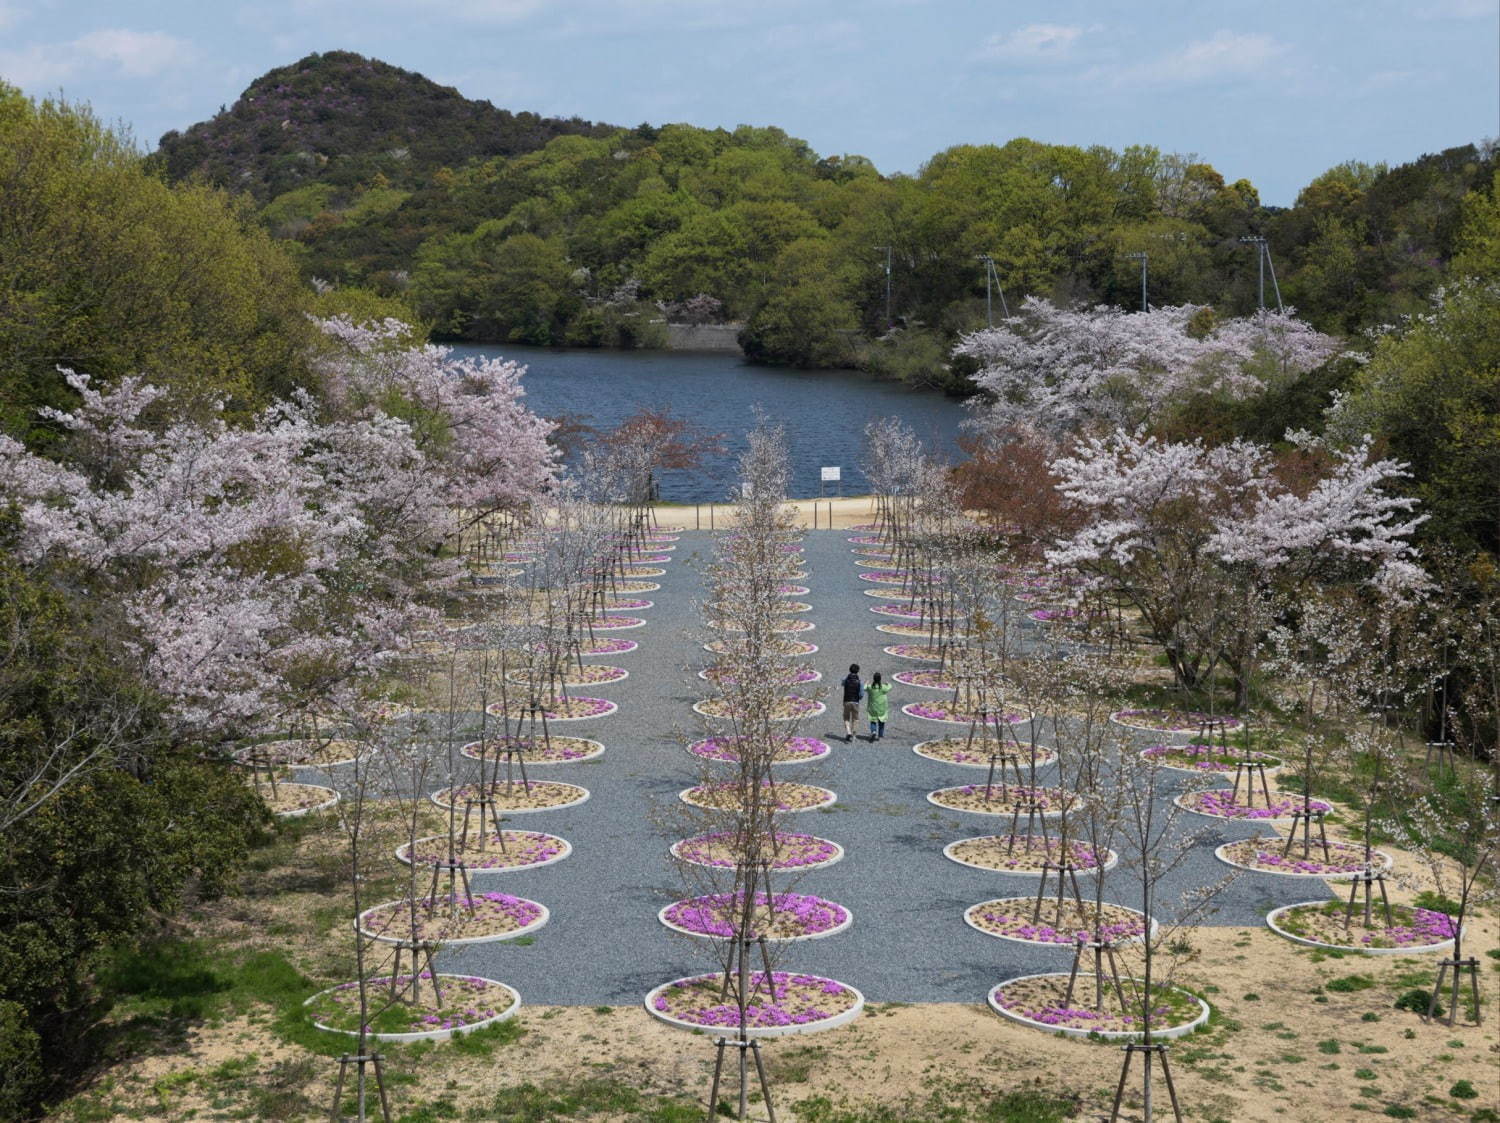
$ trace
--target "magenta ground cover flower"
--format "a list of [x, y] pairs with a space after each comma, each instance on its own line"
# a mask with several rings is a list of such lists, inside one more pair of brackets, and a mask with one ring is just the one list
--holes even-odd
[[[770, 867], [775, 870], [800, 869], [832, 861], [841, 855], [842, 849], [834, 842], [811, 835], [788, 832], [776, 832], [772, 837], [775, 855]], [[739, 863], [739, 856], [735, 854], [737, 839], [733, 831], [718, 831], [679, 841], [670, 848], [673, 855], [683, 860], [720, 868], [732, 868]]]
[[[1301, 796], [1274, 796], [1268, 806], [1262, 796], [1256, 796], [1257, 803], [1239, 802], [1231, 789], [1211, 789], [1186, 793], [1177, 799], [1185, 809], [1220, 818], [1243, 820], [1260, 820], [1286, 818], [1305, 805]], [[1307, 802], [1312, 811], [1325, 812], [1332, 810], [1331, 803], [1314, 799]]]
[[[777, 750], [773, 762], [785, 762], [811, 760], [827, 755], [831, 750], [826, 742], [813, 737], [797, 736], [786, 740]], [[739, 762], [738, 738], [707, 738], [689, 745], [689, 751], [704, 758], [734, 763]]]
[[[765, 926], [774, 916], [777, 932], [786, 931], [801, 935], [811, 935], [832, 930], [844, 924], [850, 918], [847, 909], [833, 902], [811, 895], [795, 893], [778, 893], [773, 896], [761, 892], [755, 894], [753, 905], [755, 922]], [[664, 919], [677, 926], [703, 935], [728, 938], [737, 934], [728, 917], [732, 915], [738, 917], [743, 911], [744, 894], [724, 893], [692, 898], [674, 903], [664, 913]], [[752, 937], [764, 934], [776, 938], [768, 927], [749, 933]]]

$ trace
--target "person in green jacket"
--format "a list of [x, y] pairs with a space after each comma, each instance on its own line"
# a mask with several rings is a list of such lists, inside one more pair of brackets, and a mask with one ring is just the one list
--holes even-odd
[[870, 739], [872, 743], [883, 738], [889, 705], [888, 698], [891, 688], [890, 684], [883, 681], [881, 673], [876, 672], [866, 692], [867, 704], [867, 714], [870, 725]]

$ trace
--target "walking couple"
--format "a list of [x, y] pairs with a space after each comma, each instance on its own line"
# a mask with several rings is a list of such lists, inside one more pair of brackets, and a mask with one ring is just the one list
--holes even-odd
[[851, 664], [848, 675], [842, 680], [843, 692], [843, 716], [846, 743], [852, 742], [854, 735], [854, 725], [858, 722], [860, 702], [864, 700], [870, 728], [868, 740], [872, 743], [884, 737], [889, 704], [888, 699], [890, 684], [883, 682], [881, 672], [875, 672], [867, 688], [859, 678], [860, 668], [858, 664]]

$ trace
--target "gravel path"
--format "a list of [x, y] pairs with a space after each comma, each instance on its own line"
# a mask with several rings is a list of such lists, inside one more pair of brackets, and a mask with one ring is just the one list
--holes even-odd
[[[441, 955], [442, 970], [476, 973], [505, 981], [533, 1004], [634, 1004], [662, 981], [713, 968], [707, 943], [671, 933], [656, 920], [659, 908], [694, 891], [678, 877], [666, 848], [679, 834], [663, 823], [677, 808], [676, 793], [700, 779], [701, 763], [681, 747], [705, 727], [689, 707], [708, 692], [696, 675], [706, 655], [697, 609], [703, 598], [701, 567], [712, 551], [708, 533], [685, 532], [644, 615], [648, 624], [627, 633], [641, 648], [603, 661], [629, 668], [629, 679], [583, 691], [619, 702], [617, 714], [567, 724], [559, 732], [599, 739], [608, 749], [598, 761], [536, 769], [539, 777], [584, 785], [593, 797], [580, 807], [510, 820], [508, 826], [547, 831], [570, 840], [575, 853], [555, 866], [485, 878], [482, 885], [543, 902], [552, 920], [527, 946], [492, 944], [456, 948]], [[848, 851], [842, 863], [787, 881], [788, 887], [827, 898], [853, 910], [853, 926], [841, 935], [788, 948], [780, 961], [785, 968], [838, 977], [878, 1002], [982, 1002], [988, 988], [1011, 975], [1067, 968], [1070, 950], [1034, 948], [989, 938], [964, 924], [964, 909], [985, 899], [1034, 891], [1036, 880], [967, 869], [943, 858], [942, 846], [958, 838], [998, 832], [1007, 821], [944, 811], [924, 799], [931, 789], [974, 781], [983, 774], [919, 758], [911, 745], [958, 729], [903, 715], [900, 705], [943, 695], [896, 685], [884, 742], [844, 744], [835, 696], [825, 714], [804, 723], [801, 732], [830, 740], [834, 749], [828, 760], [778, 769], [778, 777], [832, 787], [840, 797], [834, 808], [789, 817], [789, 828], [833, 839]], [[807, 533], [808, 602], [816, 629], [799, 637], [820, 645], [810, 664], [823, 671], [823, 682], [802, 689], [832, 694], [850, 662], [887, 674], [921, 665], [882, 654], [894, 637], [879, 633], [844, 530]], [[1258, 924], [1271, 907], [1308, 899], [1310, 886], [1291, 879], [1252, 875], [1241, 878], [1221, 898], [1214, 924]], [[1198, 849], [1159, 893], [1164, 914], [1188, 887], [1215, 882], [1229, 872], [1211, 854], [1217, 843], [1254, 835], [1254, 826], [1192, 818], [1192, 826], [1209, 825], [1212, 841]], [[1138, 907], [1123, 870], [1110, 875], [1109, 899]]]

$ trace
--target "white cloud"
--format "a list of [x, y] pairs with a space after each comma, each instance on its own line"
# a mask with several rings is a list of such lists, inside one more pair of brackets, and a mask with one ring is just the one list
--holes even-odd
[[104, 29], [89, 33], [73, 41], [69, 46], [87, 58], [114, 63], [127, 77], [146, 77], [153, 76], [190, 59], [193, 50], [187, 41], [163, 32], [140, 32], [123, 29]]
[[82, 73], [96, 73], [101, 64], [110, 65], [120, 74], [132, 78], [152, 77], [192, 60], [194, 51], [187, 41], [162, 32], [139, 32], [122, 29], [100, 29], [63, 44], [33, 44], [22, 50], [0, 50], [0, 76], [24, 89], [34, 92], [48, 91], [66, 80]]
[[1075, 43], [1086, 32], [1084, 27], [1044, 23], [1025, 25], [1007, 33], [991, 35], [985, 40], [978, 53], [980, 58], [1028, 62], [1060, 61], [1071, 56]]
[[1180, 49], [1134, 65], [1118, 68], [1096, 68], [1084, 77], [1122, 87], [1154, 86], [1159, 87], [1193, 86], [1246, 78], [1280, 71], [1282, 59], [1290, 52], [1288, 46], [1264, 33], [1244, 33], [1220, 30], [1208, 38], [1189, 43]]

